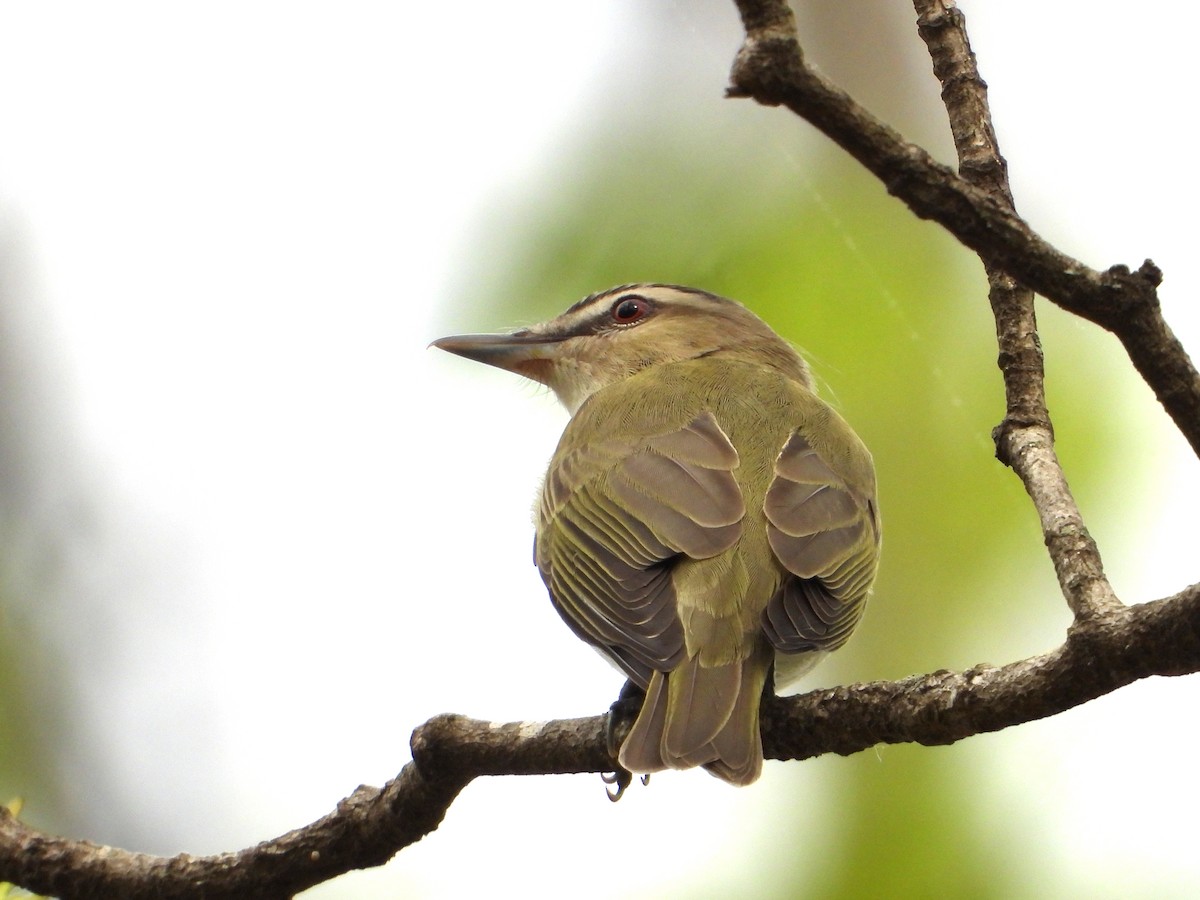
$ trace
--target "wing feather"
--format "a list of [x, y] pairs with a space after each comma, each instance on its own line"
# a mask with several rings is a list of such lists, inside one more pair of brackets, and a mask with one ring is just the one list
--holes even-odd
[[763, 630], [776, 650], [785, 653], [832, 650], [843, 644], [859, 620], [877, 565], [879, 532], [874, 500], [862, 487], [849, 484], [798, 429], [789, 438], [776, 461], [773, 480], [763, 503], [768, 522], [768, 541], [777, 559], [790, 574], [767, 605], [763, 615]]
[[640, 685], [646, 688], [654, 671], [672, 671], [686, 656], [683, 625], [679, 619], [671, 577], [672, 562], [681, 556], [702, 559], [727, 551], [739, 538], [746, 507], [732, 470], [739, 464], [737, 452], [710, 412], [702, 412], [681, 427], [658, 435], [623, 441], [615, 438], [568, 449], [553, 460], [542, 493], [535, 558], [556, 608], [577, 634], [600, 649]]

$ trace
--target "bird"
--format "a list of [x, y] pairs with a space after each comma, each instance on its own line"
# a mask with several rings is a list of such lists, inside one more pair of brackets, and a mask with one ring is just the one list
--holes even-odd
[[550, 388], [571, 415], [547, 469], [536, 506], [534, 559], [555, 608], [572, 632], [614, 664], [645, 699], [615, 755], [626, 773], [700, 767], [730, 784], [747, 785], [760, 778], [764, 758], [759, 718], [764, 691], [785, 689], [846, 640], [860, 620], [877, 571], [882, 535], [871, 453], [841, 416], [818, 396], [809, 367], [798, 352], [746, 306], [704, 290], [662, 283], [637, 283], [590, 294], [549, 321], [508, 333], [455, 335], [434, 341], [433, 347], [524, 376]]

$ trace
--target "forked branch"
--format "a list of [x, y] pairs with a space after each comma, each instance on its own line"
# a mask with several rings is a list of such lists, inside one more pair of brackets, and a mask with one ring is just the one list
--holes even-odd
[[[1131, 360], [1196, 453], [1200, 455], [1200, 375], [1162, 317], [1156, 290], [1163, 274], [1148, 260], [1135, 272], [1122, 264], [1097, 272], [1051, 246], [1014, 212], [1011, 203], [934, 160], [924, 149], [908, 142], [805, 62], [792, 12], [785, 0], [736, 0], [747, 34], [735, 60], [727, 95], [752, 98], [765, 105], [784, 105], [819, 129], [880, 179], [886, 187], [920, 217], [936, 221], [982, 259], [1063, 308], [1110, 330], [1121, 340]], [[926, 27], [936, 27], [937, 9], [949, 9], [950, 3], [917, 4], [926, 17]], [[953, 14], [961, 24], [961, 12]]]

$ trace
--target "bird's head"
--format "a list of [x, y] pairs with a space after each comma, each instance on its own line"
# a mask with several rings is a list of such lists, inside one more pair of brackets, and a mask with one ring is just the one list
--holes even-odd
[[637, 284], [618, 287], [584, 298], [560, 315], [544, 323], [506, 334], [453, 335], [433, 342], [433, 346], [464, 357], [517, 373], [549, 386], [572, 414], [592, 393], [650, 367], [718, 354], [727, 354], [775, 367], [807, 386], [812, 386], [807, 366], [793, 348], [752, 312], [734, 301], [692, 288], [660, 284]]

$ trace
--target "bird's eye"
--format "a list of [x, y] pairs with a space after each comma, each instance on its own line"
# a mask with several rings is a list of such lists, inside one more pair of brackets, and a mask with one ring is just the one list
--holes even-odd
[[645, 316], [650, 308], [648, 301], [641, 297], [633, 295], [628, 295], [618, 300], [611, 309], [611, 316], [614, 322], [621, 325], [632, 324]]

